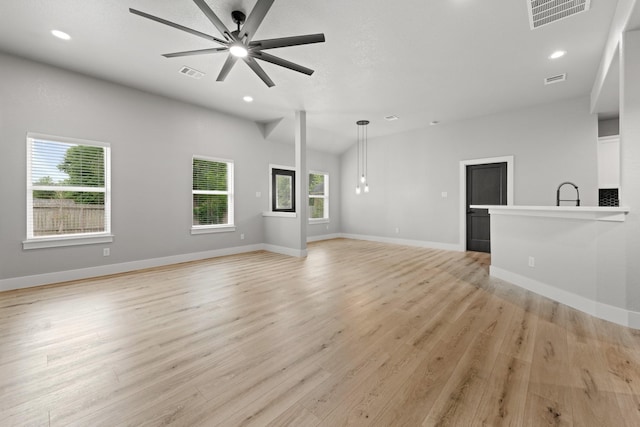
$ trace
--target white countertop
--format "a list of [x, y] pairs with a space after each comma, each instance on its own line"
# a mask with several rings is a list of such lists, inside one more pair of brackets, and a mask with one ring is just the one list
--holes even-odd
[[627, 207], [610, 207], [588, 206], [538, 206], [516, 205], [471, 205], [470, 207], [474, 209], [489, 209], [489, 214], [508, 215], [533, 216], [552, 217], [572, 219], [577, 219], [625, 222], [625, 216], [631, 210]]

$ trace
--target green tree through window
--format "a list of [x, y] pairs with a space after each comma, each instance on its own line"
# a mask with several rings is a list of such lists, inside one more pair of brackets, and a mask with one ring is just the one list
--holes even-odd
[[232, 193], [231, 190], [232, 162], [217, 161], [201, 158], [194, 157], [193, 160], [192, 176], [193, 180], [193, 226], [225, 225], [232, 224], [233, 220], [230, 209]]
[[27, 220], [27, 239], [42, 236], [60, 236], [74, 234], [110, 233], [110, 216], [107, 197], [109, 196], [107, 167], [109, 152], [109, 145], [89, 141], [85, 144], [81, 140], [53, 137], [42, 138], [29, 135], [27, 139], [30, 158], [28, 165], [28, 180], [27, 185], [29, 189]]
[[309, 173], [309, 219], [328, 219], [328, 200], [327, 196], [328, 192], [328, 175], [321, 173]]

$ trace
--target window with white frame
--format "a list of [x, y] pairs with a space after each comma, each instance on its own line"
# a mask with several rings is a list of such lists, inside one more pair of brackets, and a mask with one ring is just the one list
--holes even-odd
[[328, 174], [321, 172], [317, 172], [311, 171], [309, 174], [309, 217], [310, 221], [329, 220], [329, 178]]
[[[99, 142], [29, 133], [27, 137], [27, 239], [24, 243], [25, 249], [53, 246], [64, 246], [74, 244], [112, 242], [111, 234], [110, 205], [110, 149], [109, 144]], [[63, 240], [65, 244], [56, 244], [55, 240]]]
[[295, 199], [295, 169], [286, 167], [276, 166], [271, 166], [271, 185], [270, 189], [271, 201], [271, 211], [276, 213], [293, 214], [296, 212]]
[[201, 233], [223, 231], [234, 231], [234, 202], [233, 181], [234, 165], [233, 161], [199, 156], [194, 156], [192, 162], [192, 233], [196, 234]]

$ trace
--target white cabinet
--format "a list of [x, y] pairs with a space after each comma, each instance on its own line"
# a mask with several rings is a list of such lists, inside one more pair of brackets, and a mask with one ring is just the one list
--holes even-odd
[[619, 136], [598, 137], [598, 188], [612, 189], [620, 187], [620, 141]]

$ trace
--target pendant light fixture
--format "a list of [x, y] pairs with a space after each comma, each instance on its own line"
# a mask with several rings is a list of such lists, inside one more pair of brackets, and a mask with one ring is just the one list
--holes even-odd
[[370, 122], [367, 120], [360, 120], [356, 122], [357, 126], [357, 179], [356, 194], [360, 195], [362, 190], [366, 193], [370, 192], [367, 179], [367, 154], [368, 149], [367, 136], [367, 127]]

